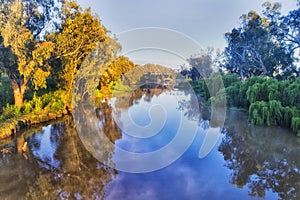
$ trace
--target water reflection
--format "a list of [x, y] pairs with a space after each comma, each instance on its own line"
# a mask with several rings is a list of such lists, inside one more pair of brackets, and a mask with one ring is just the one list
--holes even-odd
[[42, 132], [41, 133], [37, 133], [30, 137], [29, 140], [29, 147], [36, 160], [40, 167], [42, 167], [48, 169], [57, 168], [57, 170], [60, 166], [60, 161], [58, 160], [54, 157], [57, 149], [60, 143], [60, 137], [61, 135], [64, 131], [65, 127], [61, 124], [53, 124], [55, 125], [50, 125], [42, 128]]
[[101, 102], [95, 110], [96, 111], [96, 115], [99, 127], [105, 133], [106, 137], [108, 137], [110, 141], [114, 143], [114, 142], [122, 137], [121, 131], [117, 125], [113, 118], [113, 113], [112, 115], [113, 110], [111, 106], [106, 99], [105, 101]]
[[24, 195], [28, 189], [28, 187], [34, 179], [36, 174], [36, 170], [39, 170], [33, 159], [25, 159], [25, 157], [19, 154], [9, 154], [1, 155], [0, 153], [0, 199], [19, 199], [24, 197]]
[[223, 154], [226, 165], [231, 171], [230, 183], [237, 185], [237, 187], [242, 188], [246, 186], [249, 187], [249, 196], [265, 197], [267, 191], [271, 191], [278, 194], [278, 197], [282, 199], [299, 199], [300, 195], [300, 163], [299, 159], [300, 153], [300, 140], [283, 128], [271, 127], [260, 127], [248, 125], [246, 118], [236, 112], [232, 111], [228, 121], [234, 121], [236, 124], [231, 125], [224, 130], [224, 136], [221, 144], [219, 147], [219, 151]]
[[[171, 106], [169, 111], [173, 119], [162, 129], [162, 133], [145, 141], [138, 141], [122, 132], [118, 127], [114, 119], [114, 106], [111, 101], [103, 101], [96, 107], [89, 108], [84, 105], [79, 109], [85, 114], [75, 119], [83, 123], [82, 130], [86, 135], [92, 137], [92, 143], [83, 144], [75, 129], [71, 118], [66, 118], [61, 122], [41, 127], [31, 129], [20, 137], [9, 141], [0, 148], [11, 148], [11, 154], [0, 154], [0, 199], [143, 199], [217, 199], [299, 199], [300, 195], [300, 154], [300, 140], [287, 130], [280, 128], [249, 126], [246, 114], [236, 111], [229, 111], [226, 127], [223, 131], [222, 139], [218, 141], [217, 145], [208, 156], [203, 159], [198, 158], [199, 149], [205, 138], [205, 130], [210, 129], [211, 125], [210, 120], [201, 120], [193, 111], [193, 106], [188, 106], [188, 100], [180, 101], [177, 107], [172, 105], [170, 98], [181, 91], [147, 91], [134, 91], [133, 96], [120, 98], [115, 101], [119, 117], [122, 116], [122, 112], [129, 109], [136, 114], [137, 123], [146, 124], [150, 121], [143, 112], [143, 108], [159, 103]], [[136, 152], [148, 152], [162, 147], [169, 143], [174, 136], [173, 132], [178, 128], [180, 118], [175, 113], [183, 111], [188, 122], [197, 124], [199, 128], [194, 141], [184, 154], [177, 161], [165, 168], [149, 173], [134, 174], [123, 172], [118, 172], [100, 162], [86, 149], [86, 145], [95, 145], [99, 148], [93, 153], [110, 152], [105, 155], [108, 162], [115, 158], [114, 152], [116, 146]], [[92, 128], [97, 128], [103, 130], [105, 137], [112, 145], [108, 145], [101, 135], [94, 133]], [[28, 141], [28, 147], [25, 153], [17, 151]], [[153, 162], [162, 162], [159, 157]], [[189, 95], [183, 92], [183, 96]], [[129, 97], [132, 101], [127, 101]]]
[[[51, 135], [58, 136], [59, 140], [53, 140], [54, 145], [50, 147], [56, 147], [54, 151], [49, 152], [48, 158], [49, 157], [60, 162], [59, 169], [54, 170], [50, 174], [48, 170], [40, 170], [33, 184], [29, 188], [26, 197], [29, 199], [58, 199], [56, 198], [65, 199], [103, 199], [105, 192], [104, 187], [110, 180], [111, 182], [113, 176], [117, 175], [117, 172], [111, 169], [108, 169], [90, 155], [83, 146], [72, 124], [66, 127], [62, 124], [56, 124], [48, 127], [50, 130]], [[40, 137], [48, 138], [47, 127], [40, 135]], [[42, 148], [37, 149], [31, 148], [32, 152], [37, 151], [39, 156], [43, 154]], [[40, 139], [40, 147], [48, 144], [48, 140], [45, 144], [42, 139]], [[51, 159], [47, 159], [45, 162], [49, 165], [51, 163]], [[60, 134], [55, 134], [58, 129]]]
[[[192, 95], [187, 95], [182, 91], [172, 91], [159, 88], [140, 88], [132, 92], [128, 92], [115, 98], [108, 100], [102, 100], [100, 105], [97, 107], [88, 100], [79, 101], [75, 106], [75, 120], [79, 136], [88, 150], [97, 159], [110, 167], [123, 171], [137, 173], [153, 171], [169, 165], [183, 154], [192, 142], [198, 127], [196, 123], [183, 114], [185, 111], [179, 110], [178, 101], [183, 100], [189, 101]], [[193, 109], [198, 110], [198, 106]], [[95, 117], [95, 109], [97, 118]]]
[[[117, 175], [116, 171], [108, 168], [94, 158], [84, 147], [70, 119], [66, 119], [64, 122], [53, 124], [39, 128], [34, 128], [26, 132], [21, 136], [8, 143], [0, 149], [10, 148], [12, 153], [4, 154], [0, 154], [0, 198], [3, 199], [92, 199], [103, 199], [105, 195], [105, 186], [109, 182]], [[28, 142], [28, 147], [25, 153], [16, 151], [20, 143]], [[71, 123], [66, 126], [66, 121]]]

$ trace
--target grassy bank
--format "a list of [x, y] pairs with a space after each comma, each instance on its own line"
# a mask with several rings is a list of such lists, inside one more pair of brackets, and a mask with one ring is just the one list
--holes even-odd
[[8, 105], [4, 107], [2, 113], [0, 117], [0, 139], [8, 137], [31, 125], [45, 122], [59, 118], [69, 113], [67, 109], [65, 99], [66, 99], [64, 91], [55, 91], [57, 92], [52, 92], [45, 94], [41, 96], [34, 94], [33, 99], [29, 101], [25, 101], [23, 107], [17, 107], [12, 105]]

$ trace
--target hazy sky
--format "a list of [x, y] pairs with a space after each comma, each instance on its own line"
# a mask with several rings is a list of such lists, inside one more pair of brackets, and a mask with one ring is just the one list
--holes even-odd
[[[225, 33], [231, 30], [239, 25], [239, 17], [243, 14], [253, 10], [261, 14], [262, 4], [266, 1], [256, 0], [96, 0], [78, 0], [78, 3], [84, 7], [91, 7], [93, 12], [98, 14], [104, 25], [115, 34], [137, 28], [150, 27], [157, 27], [171, 29], [179, 32], [185, 34], [199, 43], [202, 47], [206, 47], [210, 46], [223, 49], [226, 44], [224, 37]], [[282, 4], [282, 14], [288, 11], [296, 8], [296, 0], [281, 0]], [[121, 40], [122, 47], [126, 48], [126, 44]], [[165, 38], [159, 40], [165, 40]]]

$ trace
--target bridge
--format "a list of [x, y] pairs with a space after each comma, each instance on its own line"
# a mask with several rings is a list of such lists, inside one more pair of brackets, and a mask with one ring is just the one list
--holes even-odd
[[176, 80], [175, 76], [176, 77], [174, 73], [161, 73], [153, 72], [155, 73], [148, 72], [148, 73], [143, 75], [140, 79], [141, 86], [142, 85], [144, 85], [144, 87], [171, 87], [175, 85]]

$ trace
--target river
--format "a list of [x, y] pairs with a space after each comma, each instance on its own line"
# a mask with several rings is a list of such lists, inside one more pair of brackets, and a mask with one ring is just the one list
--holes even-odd
[[[90, 134], [85, 126], [80, 127], [69, 117], [40, 126], [31, 128], [18, 137], [0, 142], [0, 149], [9, 149], [8, 153], [0, 155], [0, 199], [152, 199], [264, 199], [300, 199], [300, 140], [290, 130], [278, 127], [259, 127], [248, 124], [246, 113], [228, 108], [225, 124], [221, 131], [221, 135], [211, 152], [203, 158], [199, 159], [199, 151], [208, 129], [212, 128], [208, 120], [203, 120], [203, 116], [188, 104], [189, 94], [178, 90], [174, 91], [151, 90], [147, 92], [139, 91], [130, 100], [116, 99], [109, 101], [103, 101], [94, 114], [100, 128], [112, 145], [105, 146], [97, 136], [85, 137]], [[152, 152], [169, 144], [176, 135], [181, 119], [186, 124], [196, 125], [197, 129], [194, 136], [186, 149], [182, 149], [182, 154], [165, 166], [155, 164], [164, 163], [164, 160], [152, 160], [154, 163], [144, 163], [148, 168], [125, 165], [124, 170], [120, 164], [121, 154], [116, 151], [117, 147], [133, 152], [140, 153]], [[143, 134], [132, 136], [127, 133], [130, 129], [120, 128], [122, 122], [127, 123], [126, 113], [130, 113], [131, 117], [140, 128], [156, 120], [150, 116], [156, 112], [163, 112], [159, 117], [166, 118], [162, 129], [156, 130], [157, 134], [145, 139]], [[109, 152], [104, 161], [99, 158], [97, 152]], [[128, 172], [128, 170], [147, 170], [150, 172], [138, 173]], [[26, 141], [28, 144], [24, 153], [20, 148]], [[154, 110], [149, 115], [142, 110], [150, 109]], [[114, 163], [116, 169], [111, 165], [107, 166], [102, 163]], [[157, 107], [162, 104], [163, 111]], [[76, 120], [84, 121], [84, 117]]]

